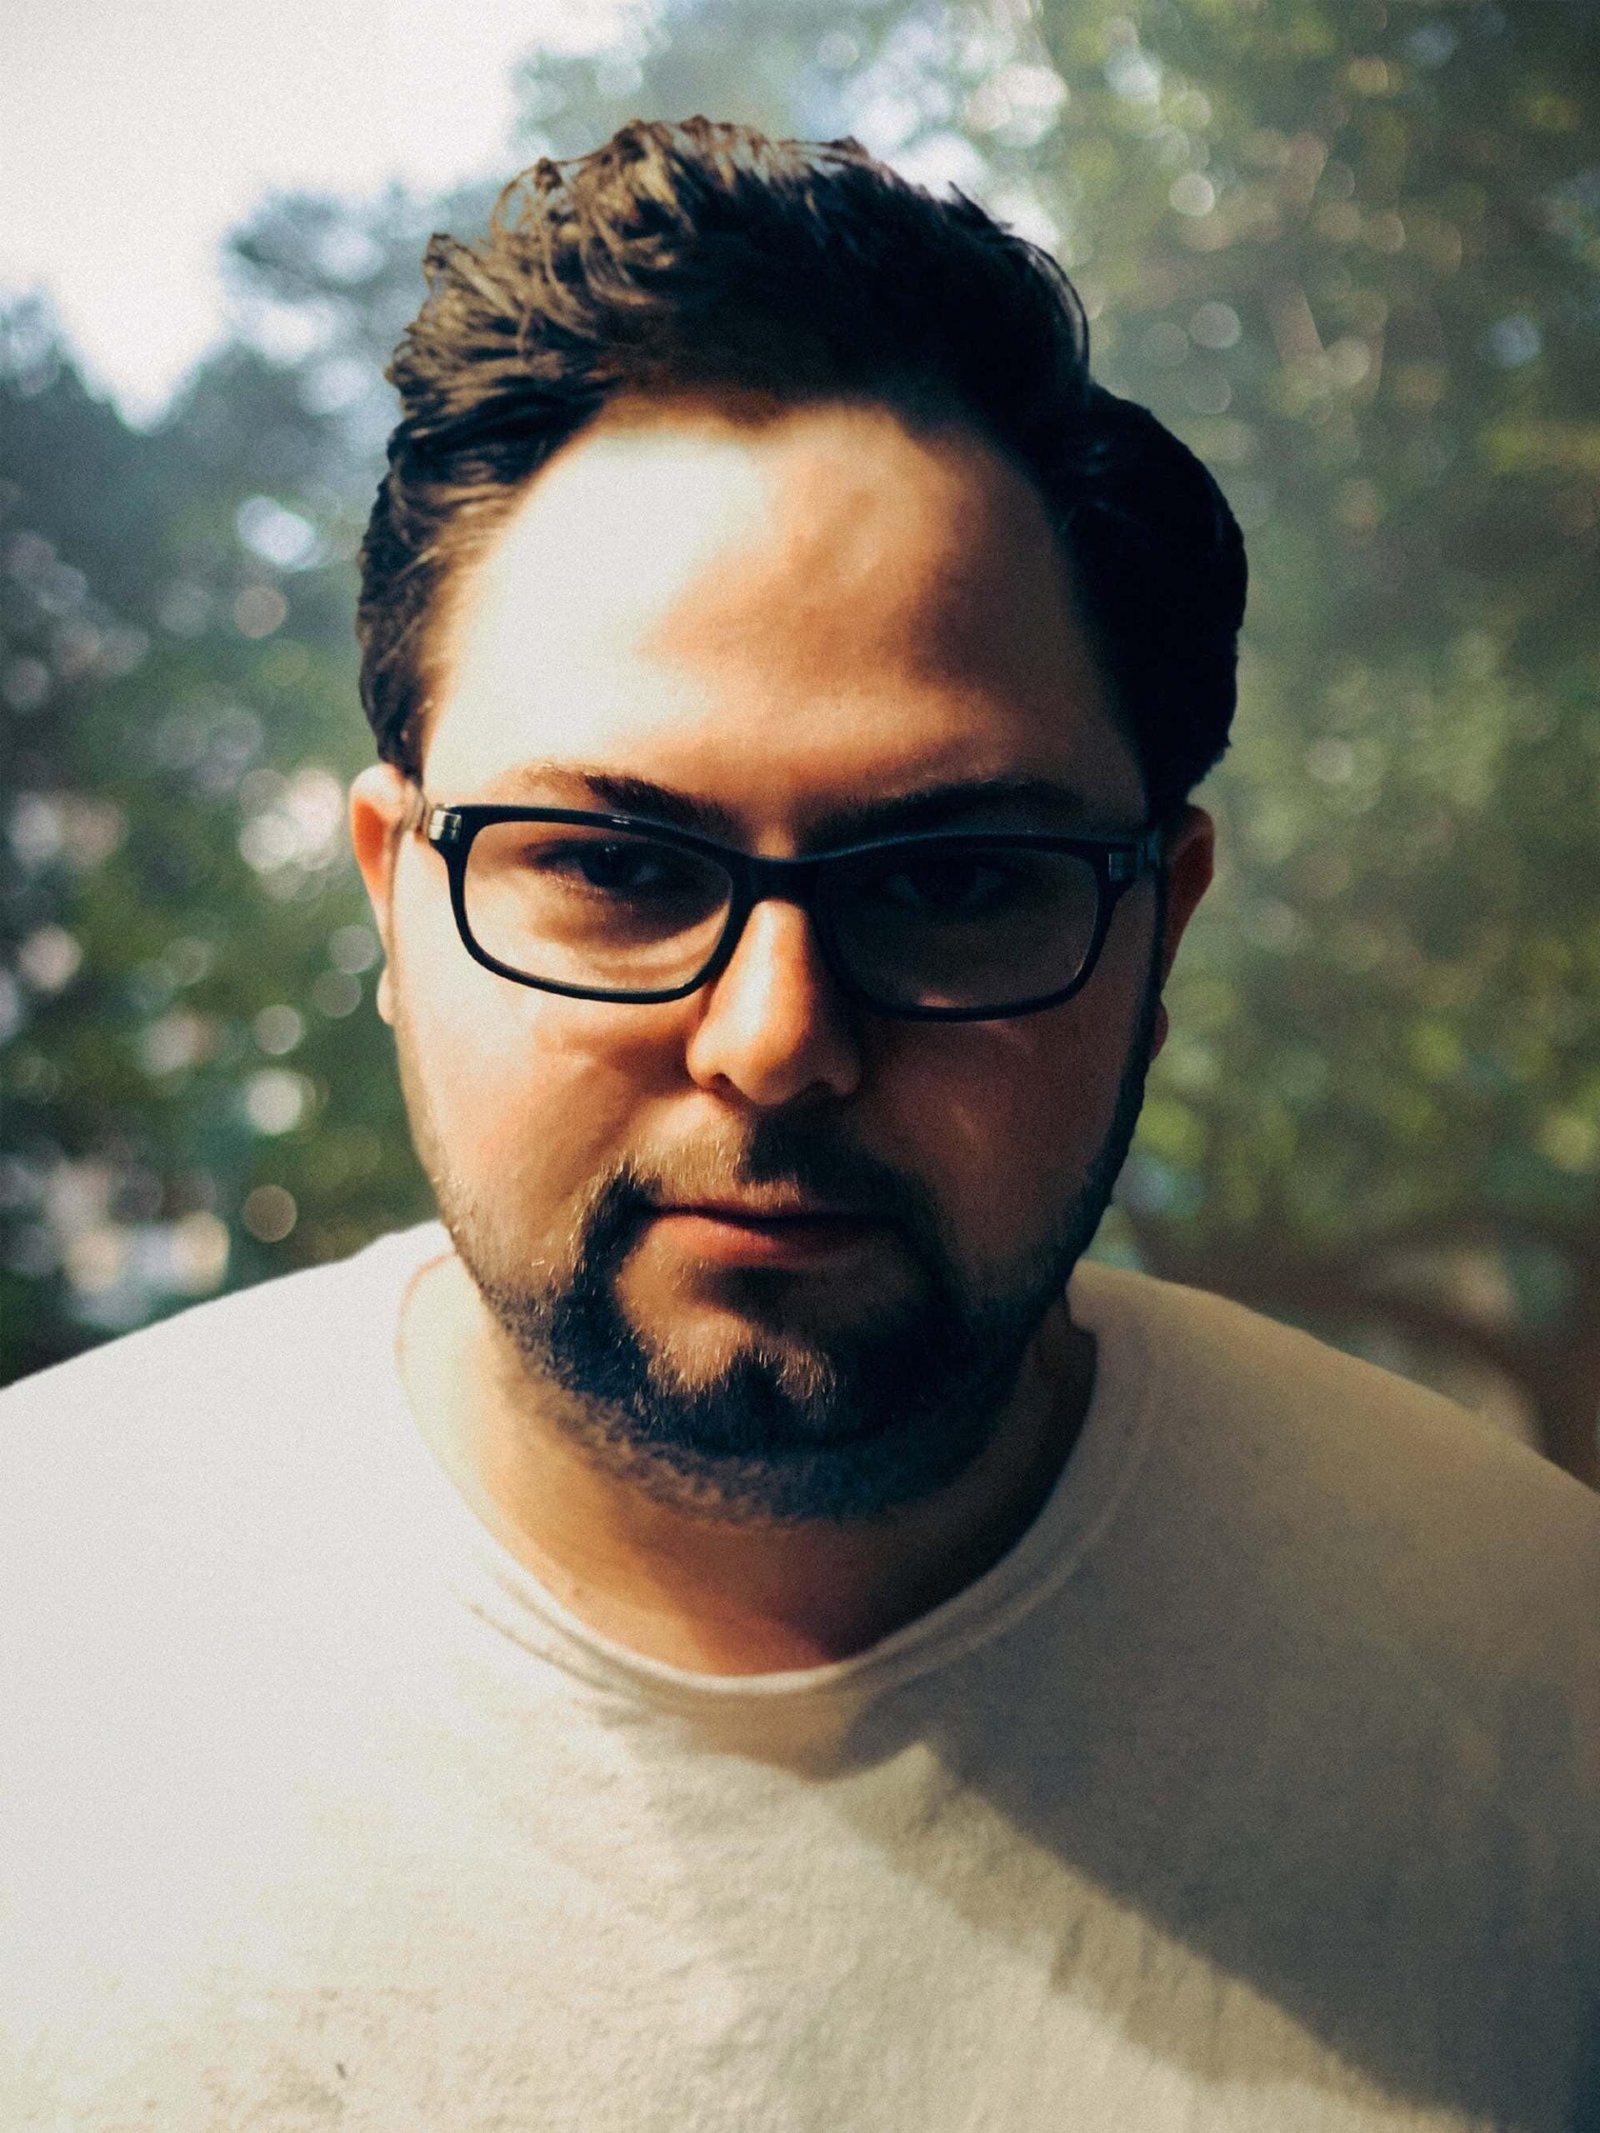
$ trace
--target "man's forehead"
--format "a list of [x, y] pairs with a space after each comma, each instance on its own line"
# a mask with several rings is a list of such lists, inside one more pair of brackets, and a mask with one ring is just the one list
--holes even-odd
[[1023, 485], [1021, 535], [1007, 529], [1010, 502], [988, 494], [993, 468], [929, 453], [885, 411], [847, 408], [794, 417], [785, 434], [673, 422], [581, 439], [537, 479], [475, 570], [453, 617], [427, 742], [430, 789], [488, 798], [491, 780], [521, 783], [493, 797], [559, 799], [526, 791], [536, 770], [644, 777], [715, 807], [719, 777], [817, 787], [819, 807], [944, 781], [1029, 774], [1095, 792], [1109, 729], [1101, 680], [1071, 610], [1064, 571], [1038, 505]]
[[539, 597], [527, 616], [542, 638], [578, 650], [590, 629], [602, 631], [607, 647], [625, 634], [641, 635], [658, 622], [719, 559], [758, 536], [767, 499], [759, 462], [732, 429], [665, 416], [658, 424], [586, 430], [554, 457], [524, 490], [479, 564], [461, 616], [467, 631], [494, 622], [505, 607], [525, 606], [531, 590]]
[[1002, 650], [1017, 637], [1017, 608], [1027, 607], [1034, 634], [1071, 608], [1067, 566], [1033, 485], [970, 428], [913, 431], [885, 404], [829, 402], [790, 410], [760, 425], [720, 417], [715, 407], [633, 412], [620, 427], [607, 420], [580, 433], [533, 477], [475, 559], [463, 560], [452, 603], [456, 659], [495, 651], [498, 628], [558, 661], [627, 649], [667, 666], [686, 655], [702, 665], [720, 649], [824, 657], [848, 621], [842, 649], [858, 659], [870, 632], [897, 651], [953, 660]]

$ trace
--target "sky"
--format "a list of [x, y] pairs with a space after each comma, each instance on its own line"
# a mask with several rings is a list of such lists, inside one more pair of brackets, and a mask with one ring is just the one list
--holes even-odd
[[0, 294], [46, 291], [93, 388], [110, 393], [131, 420], [150, 421], [225, 325], [220, 243], [268, 191], [295, 187], [374, 195], [395, 178], [427, 191], [512, 169], [510, 69], [532, 47], [599, 49], [644, 8], [644, 0], [136, 0], [5, 0], [6, 67], [0, 73]]

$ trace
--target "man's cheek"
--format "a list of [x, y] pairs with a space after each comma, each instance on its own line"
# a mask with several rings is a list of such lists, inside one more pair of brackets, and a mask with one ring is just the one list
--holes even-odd
[[1075, 1027], [1051, 1029], [1049, 1014], [982, 1026], [982, 1042], [973, 1042], [961, 1057], [943, 1061], [944, 1071], [923, 1081], [901, 1110], [903, 1132], [937, 1157], [940, 1170], [952, 1186], [966, 1184], [986, 1206], [1034, 1189], [1054, 1170], [1065, 1175], [1079, 1158], [1086, 1163], [1098, 1147], [1115, 1107], [1124, 1055], [1110, 1034], [1100, 1044]]
[[434, 1055], [432, 1109], [437, 1128], [458, 1173], [471, 1175], [480, 1203], [518, 1226], [555, 1219], [629, 1143], [629, 1117], [614, 1091], [583, 1056], [566, 1046], [534, 1043], [526, 1033], [489, 1035], [481, 1030]]
[[1031, 1249], [1052, 1233], [1063, 1209], [1077, 1198], [1103, 1146], [1117, 1109], [1121, 1062], [1090, 1054], [1064, 1057], [1009, 1082], [996, 1077], [989, 1085], [979, 1127], [964, 1149], [959, 1169], [952, 1164], [939, 1190], [976, 1254], [991, 1263], [1004, 1264], [1020, 1250]]

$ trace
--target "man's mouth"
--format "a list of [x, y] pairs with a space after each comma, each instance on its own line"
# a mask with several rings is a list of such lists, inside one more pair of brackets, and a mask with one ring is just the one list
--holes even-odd
[[884, 1224], [860, 1214], [811, 1203], [790, 1203], [778, 1209], [733, 1202], [705, 1202], [661, 1207], [653, 1220], [682, 1248], [697, 1257], [754, 1264], [806, 1264], [852, 1254], [883, 1234]]

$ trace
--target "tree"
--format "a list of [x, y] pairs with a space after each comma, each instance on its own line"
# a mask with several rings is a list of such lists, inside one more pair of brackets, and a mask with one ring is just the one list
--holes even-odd
[[1211, 458], [1251, 527], [1255, 580], [1239, 747], [1215, 794], [1235, 858], [1219, 923], [1201, 934], [1174, 1008], [1178, 1026], [1125, 1195], [1126, 1221], [1146, 1263], [1348, 1336], [1383, 1327], [1418, 1348], [1479, 1359], [1518, 1387], [1551, 1454], [1593, 1480], [1600, 1370], [1600, 872], [1593, 860], [1600, 778], [1600, 613], [1593, 598], [1600, 496], [1594, 271], [1600, 265], [1592, 10], [1559, 5], [1513, 17], [1491, 6], [1217, 9], [1196, 3], [1140, 12], [1047, 9], [1044, 28], [1071, 101], [1037, 178], [1105, 324], [1108, 369]]
[[89, 396], [34, 306], [9, 318], [0, 381], [7, 473], [0, 499], [0, 662], [10, 835], [0, 866], [5, 1101], [0, 1117], [0, 1187], [8, 1222], [0, 1311], [5, 1376], [21, 1374], [214, 1288], [346, 1251], [424, 1199], [407, 1144], [382, 1028], [360, 1008], [378, 952], [342, 841], [342, 778], [362, 760], [350, 641], [352, 501], [325, 478], [338, 459], [297, 375], [240, 348], [213, 366], [164, 428], [139, 435]]

